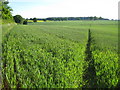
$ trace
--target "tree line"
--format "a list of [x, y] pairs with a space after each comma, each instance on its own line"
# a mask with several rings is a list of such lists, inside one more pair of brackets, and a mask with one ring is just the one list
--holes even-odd
[[2, 15], [2, 19], [5, 20], [13, 20], [18, 24], [25, 24], [26, 25], [29, 21], [30, 20], [34, 21], [32, 22], [37, 22], [37, 20], [43, 20], [45, 23], [47, 20], [52, 21], [62, 21], [77, 20], [110, 20], [105, 18], [99, 17], [95, 17], [97, 16], [91, 17], [93, 16], [89, 17], [51, 17], [42, 19], [40, 18], [34, 18], [36, 17], [32, 18], [28, 19], [29, 18], [26, 19], [24, 18], [20, 15], [18, 15], [12, 16], [11, 12], [13, 11], [11, 7], [8, 6], [9, 2], [5, 0], [2, 0], [2, 2], [0, 4], [2, 7], [2, 11], [1, 9], [2, 13], [3, 14], [0, 14], [1, 17]]
[[110, 20], [106, 18], [99, 17], [93, 16], [95, 17], [90, 16], [92, 17], [51, 17], [42, 19], [40, 18], [31, 18], [27, 20], [32, 20], [36, 19], [36, 21], [37, 23], [37, 20], [41, 20], [45, 21], [49, 20], [50, 21], [65, 21], [74, 20], [72, 21], [77, 20]]
[[46, 18], [46, 20], [58, 21], [62, 21], [73, 20], [108, 20], [110, 19], [101, 18], [103, 17], [99, 17], [93, 16], [95, 17], [90, 16], [92, 17], [54, 17]]
[[0, 11], [0, 18], [1, 16], [3, 23], [5, 21], [9, 22], [9, 21], [18, 23], [19, 24], [27, 24], [27, 20], [25, 19], [20, 15], [18, 15], [12, 16], [12, 13], [10, 13], [14, 10], [9, 6], [8, 7], [9, 2], [5, 0], [1, 0], [3, 1], [0, 1], [0, 8], [1, 6]]

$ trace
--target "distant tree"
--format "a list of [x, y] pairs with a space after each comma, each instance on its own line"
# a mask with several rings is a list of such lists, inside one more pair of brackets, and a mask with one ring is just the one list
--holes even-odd
[[27, 17], [26, 20], [29, 20]]
[[103, 18], [101, 17], [99, 17], [99, 20], [103, 20]]
[[63, 19], [67, 21], [69, 19], [66, 17]]
[[89, 17], [90, 20], [94, 20], [94, 17], [90, 16], [92, 17]]
[[23, 23], [23, 19], [21, 15], [17, 15], [13, 17], [15, 22], [19, 24], [22, 24]]
[[33, 22], [37, 22], [37, 18], [33, 18]]
[[94, 18], [94, 20], [97, 20], [98, 19], [95, 15]]
[[27, 19], [23, 21], [23, 25], [27, 25]]
[[44, 22], [46, 22], [46, 19], [43, 19]]
[[28, 19], [31, 20], [33, 20], [33, 18]]

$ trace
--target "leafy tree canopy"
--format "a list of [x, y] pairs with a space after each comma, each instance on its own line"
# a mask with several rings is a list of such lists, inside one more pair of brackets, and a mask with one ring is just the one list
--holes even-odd
[[9, 2], [5, 0], [2, 0], [2, 19], [13, 19], [11, 12], [12, 11], [13, 11], [11, 7], [8, 6]]
[[19, 24], [22, 24], [24, 19], [23, 19], [21, 15], [16, 15], [13, 17], [15, 22]]
[[33, 18], [33, 22], [37, 22], [37, 18]]

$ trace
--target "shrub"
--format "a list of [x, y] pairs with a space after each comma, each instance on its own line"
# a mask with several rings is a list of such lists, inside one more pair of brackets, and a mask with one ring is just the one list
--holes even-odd
[[27, 20], [24, 20], [23, 23], [23, 25], [27, 25]]

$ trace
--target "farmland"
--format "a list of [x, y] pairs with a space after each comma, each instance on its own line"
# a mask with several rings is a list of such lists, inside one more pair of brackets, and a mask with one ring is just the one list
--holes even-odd
[[100, 21], [58, 21], [29, 23], [28, 25], [9, 25], [10, 30], [5, 29], [7, 25], [3, 25], [2, 48], [2, 54], [3, 62], [2, 67], [3, 83], [3, 87], [8, 88], [79, 88], [83, 87], [88, 88], [93, 87], [91, 88], [100, 87], [105, 88], [118, 87], [120, 80], [119, 73], [120, 68], [118, 62], [118, 28], [117, 21], [106, 21], [102, 20]]

